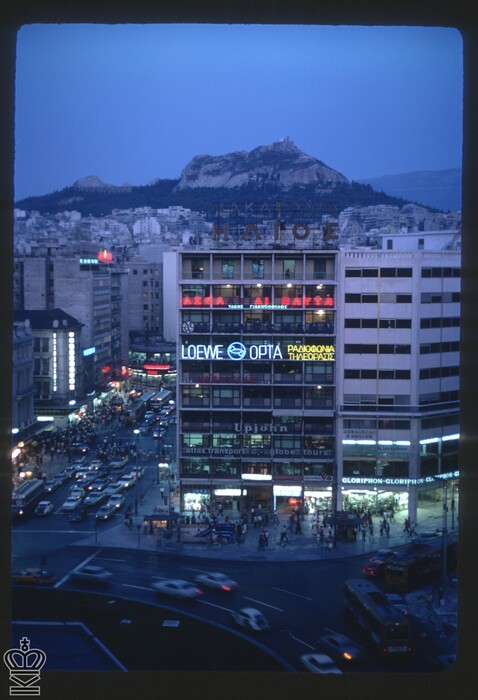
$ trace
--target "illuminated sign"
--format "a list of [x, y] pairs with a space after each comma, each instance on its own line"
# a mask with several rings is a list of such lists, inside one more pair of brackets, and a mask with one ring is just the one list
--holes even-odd
[[235, 423], [234, 428], [235, 432], [247, 434], [270, 433], [287, 433], [287, 425], [274, 425], [270, 423], [265, 423], [261, 424], [255, 423]]
[[335, 361], [335, 347], [330, 344], [288, 344], [284, 350], [284, 354], [279, 344], [255, 344], [248, 346], [239, 341], [234, 341], [227, 345], [221, 344], [212, 345], [198, 344], [181, 344], [181, 360], [230, 360], [234, 361], [249, 360], [276, 360], [331, 361]]
[[105, 249], [102, 251], [98, 252], [97, 258], [99, 262], [105, 263], [109, 263], [113, 261], [113, 256], [111, 252]]
[[94, 346], [91, 347], [83, 350], [83, 356], [86, 357], [91, 355], [95, 353], [96, 351], [96, 347]]
[[344, 484], [360, 484], [393, 485], [417, 485], [427, 483], [435, 483], [440, 480], [446, 481], [445, 480], [459, 477], [459, 469], [451, 472], [424, 477], [412, 478], [400, 478], [348, 477], [343, 477], [341, 481]]
[[190, 344], [181, 346], [181, 359], [186, 360], [212, 360], [229, 359], [235, 361], [239, 361], [245, 359], [257, 360], [272, 359], [284, 359], [281, 352], [279, 345], [266, 344], [246, 346], [239, 341], [235, 341], [226, 346], [221, 344], [217, 345]]
[[287, 345], [288, 359], [293, 360], [310, 360], [331, 361], [335, 361], [335, 349], [333, 345], [325, 345], [321, 344], [317, 345], [294, 345], [291, 344]]
[[80, 265], [98, 265], [99, 261], [98, 259], [92, 258], [80, 258], [79, 263], [80, 261]]
[[209, 307], [214, 306], [225, 307], [233, 309], [243, 309], [247, 308], [272, 310], [285, 309], [292, 307], [334, 307], [335, 302], [334, 297], [318, 295], [314, 296], [283, 296], [273, 302], [268, 296], [262, 297], [258, 296], [252, 299], [252, 301], [238, 303], [222, 296], [203, 296], [197, 295], [193, 296], [187, 295], [182, 297], [182, 306], [193, 307]]
[[166, 364], [147, 363], [143, 365], [143, 369], [147, 370], [166, 371], [170, 369], [172, 365]]

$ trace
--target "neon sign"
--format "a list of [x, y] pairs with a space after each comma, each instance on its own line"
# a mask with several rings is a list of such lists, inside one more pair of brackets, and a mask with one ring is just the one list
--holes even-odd
[[113, 258], [113, 256], [111, 252], [105, 249], [102, 251], [98, 252], [98, 253], [97, 257], [100, 262], [104, 263], [108, 263], [112, 262]]
[[317, 345], [294, 345], [291, 344], [287, 345], [288, 359], [293, 360], [310, 360], [331, 361], [335, 361], [335, 349], [333, 345], [325, 345], [321, 344]]
[[288, 344], [283, 352], [279, 344], [255, 344], [248, 346], [239, 341], [233, 341], [227, 345], [221, 344], [212, 345], [200, 344], [181, 344], [181, 360], [230, 360], [234, 361], [249, 360], [274, 360], [317, 361], [335, 361], [335, 347], [330, 344], [319, 344], [315, 345], [303, 344]]
[[257, 297], [248, 303], [242, 301], [238, 303], [222, 296], [212, 297], [214, 296], [185, 295], [181, 299], [182, 306], [193, 307], [213, 307], [211, 306], [241, 309], [246, 308], [269, 309], [282, 309], [292, 307], [334, 307], [335, 302], [334, 297], [317, 295], [313, 297], [309, 296], [299, 296], [291, 297], [283, 296], [278, 299], [276, 303], [271, 303], [270, 297]]

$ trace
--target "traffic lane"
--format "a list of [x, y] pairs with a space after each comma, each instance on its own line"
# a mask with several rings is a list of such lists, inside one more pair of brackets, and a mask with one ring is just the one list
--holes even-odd
[[87, 591], [56, 591], [34, 592], [16, 591], [13, 602], [14, 615], [20, 619], [25, 615], [32, 620], [58, 620], [58, 610], [68, 611], [69, 619], [82, 621], [93, 633], [129, 670], [156, 671], [277, 671], [281, 672], [294, 670], [287, 662], [277, 655], [272, 655], [260, 642], [251, 644], [251, 640], [230, 631], [196, 618], [191, 612], [184, 614], [179, 610], [158, 604], [127, 600], [109, 595], [92, 595]]

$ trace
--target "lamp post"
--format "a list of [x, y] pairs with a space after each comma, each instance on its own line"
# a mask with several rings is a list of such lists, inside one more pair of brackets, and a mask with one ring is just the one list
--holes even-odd
[[445, 478], [443, 481], [443, 521], [442, 544], [442, 585], [443, 591], [445, 586], [447, 569], [447, 519], [448, 505], [447, 500], [448, 482]]

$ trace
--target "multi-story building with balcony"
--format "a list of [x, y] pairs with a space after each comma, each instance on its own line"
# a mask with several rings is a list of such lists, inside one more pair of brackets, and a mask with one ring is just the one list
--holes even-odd
[[453, 489], [458, 472], [459, 403], [458, 399], [460, 254], [451, 250], [386, 250], [239, 249], [230, 251], [223, 248], [164, 253], [164, 283], [170, 297], [178, 300], [166, 306], [164, 322], [178, 346], [178, 441], [177, 450], [182, 510], [228, 498], [241, 510], [255, 504], [270, 510], [292, 507], [296, 500], [338, 510], [355, 506], [377, 509], [384, 506], [407, 509], [415, 521], [418, 498], [441, 497], [443, 474], [451, 477]]
[[224, 496], [233, 500], [239, 509], [258, 503], [269, 509], [290, 503], [290, 498], [323, 497], [329, 501], [335, 462], [335, 382], [337, 252], [293, 251], [242, 251], [233, 253], [221, 251], [185, 253], [165, 253], [164, 258], [165, 285], [178, 293], [179, 315], [172, 305], [165, 309], [165, 327], [177, 329], [179, 439], [178, 450], [182, 506], [187, 509], [205, 500], [214, 501]]

